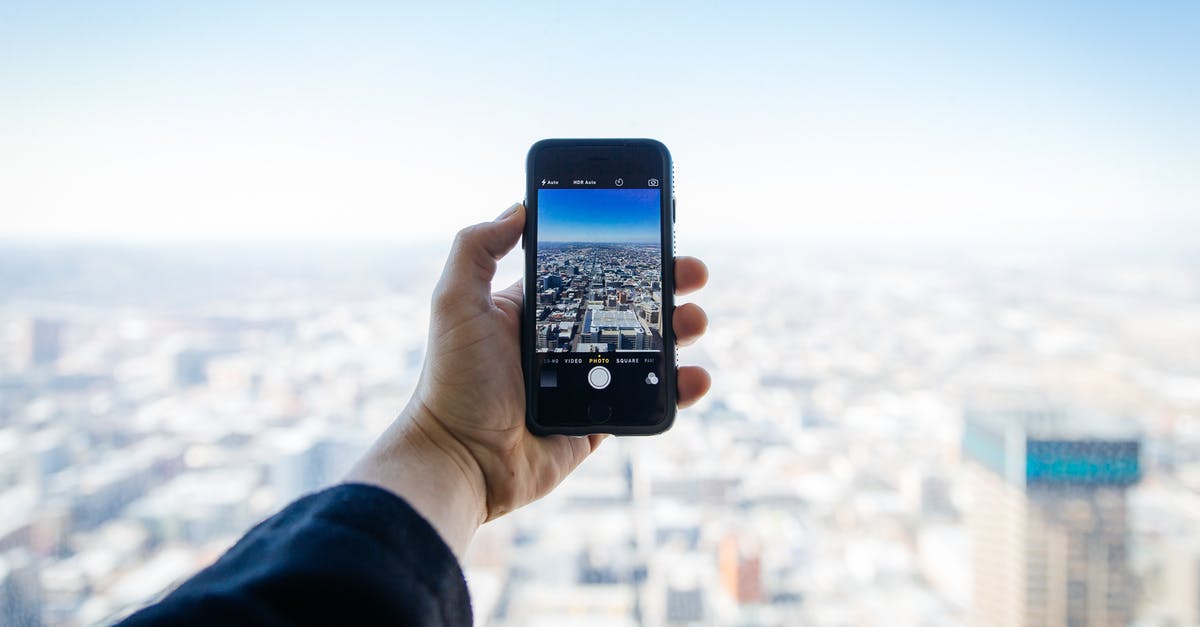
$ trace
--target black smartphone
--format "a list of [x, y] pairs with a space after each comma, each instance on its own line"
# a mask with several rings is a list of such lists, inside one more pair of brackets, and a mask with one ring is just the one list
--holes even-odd
[[646, 139], [548, 139], [533, 144], [527, 159], [524, 296], [522, 347], [527, 403], [526, 419], [529, 430], [538, 435], [608, 433], [620, 435], [657, 434], [670, 428], [676, 411], [676, 358], [672, 320], [674, 288], [674, 205], [671, 156], [662, 142]]

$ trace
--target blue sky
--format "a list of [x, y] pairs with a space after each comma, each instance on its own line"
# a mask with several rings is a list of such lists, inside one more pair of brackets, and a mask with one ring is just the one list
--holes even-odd
[[647, 136], [665, 141], [676, 158], [680, 245], [700, 239], [757, 241], [764, 236], [807, 242], [980, 243], [1189, 243], [1200, 225], [1200, 21], [1200, 2], [936, 3], [932, 2], [564, 3], [348, 3], [9, 2], [0, 11], [0, 237], [111, 239], [307, 238], [445, 241], [464, 224], [489, 219], [522, 194], [525, 150], [540, 137]]
[[616, 243], [661, 243], [660, 207], [659, 189], [541, 189], [538, 198], [538, 239], [543, 242], [593, 242]]

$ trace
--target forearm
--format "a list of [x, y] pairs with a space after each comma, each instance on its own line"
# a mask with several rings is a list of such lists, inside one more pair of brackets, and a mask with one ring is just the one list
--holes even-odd
[[478, 528], [486, 518], [486, 501], [484, 479], [477, 463], [452, 437], [441, 431], [437, 423], [418, 400], [414, 399], [389, 429], [371, 448], [347, 475], [346, 480], [378, 486], [401, 497], [433, 526], [460, 560]]

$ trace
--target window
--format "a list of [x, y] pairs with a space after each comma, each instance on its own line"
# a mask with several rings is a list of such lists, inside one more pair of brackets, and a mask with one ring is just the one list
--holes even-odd
[[[0, 625], [104, 624], [148, 602], [213, 560], [247, 529], [299, 495], [334, 483], [404, 404], [416, 383], [425, 349], [430, 294], [455, 229], [491, 217], [519, 195], [524, 150], [548, 135], [660, 137], [677, 163], [679, 253], [703, 257], [713, 273], [709, 287], [692, 298], [709, 312], [709, 334], [679, 358], [711, 369], [715, 388], [661, 437], [611, 439], [550, 497], [484, 526], [464, 561], [479, 625], [893, 625], [1180, 625], [1200, 623], [1200, 266], [1197, 262], [1196, 6], [1051, 8], [808, 7], [793, 3], [613, 6], [581, 15], [564, 8], [368, 6], [352, 3], [283, 12], [218, 3], [200, 9], [135, 6], [5, 7], [0, 18]], [[499, 272], [501, 285], [521, 273], [513, 258]], [[561, 341], [548, 325], [542, 349]]]

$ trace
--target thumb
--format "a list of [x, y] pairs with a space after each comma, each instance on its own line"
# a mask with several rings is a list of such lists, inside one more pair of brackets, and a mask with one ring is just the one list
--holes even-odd
[[448, 259], [437, 288], [436, 299], [447, 304], [490, 305], [491, 282], [495, 274], [498, 260], [502, 258], [516, 245], [523, 231], [525, 219], [525, 211], [523, 205], [515, 203], [494, 220], [464, 228], [457, 233]]

